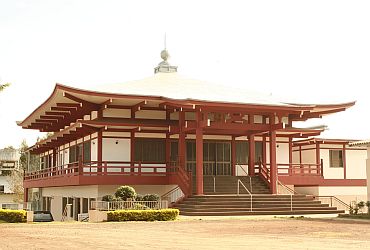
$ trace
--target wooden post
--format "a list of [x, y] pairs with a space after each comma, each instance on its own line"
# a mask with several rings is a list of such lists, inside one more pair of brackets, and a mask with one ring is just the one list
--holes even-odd
[[292, 137], [289, 137], [289, 168], [292, 168], [293, 160], [293, 146]]
[[231, 145], [231, 164], [232, 166], [231, 165], [232, 176], [236, 176], [236, 145], [235, 136], [232, 136]]
[[203, 128], [199, 126], [202, 119], [202, 115], [198, 110], [197, 114], [197, 118], [196, 139], [196, 194], [199, 195], [203, 195]]
[[316, 160], [317, 174], [320, 175], [321, 175], [321, 163], [320, 148], [320, 143], [318, 142], [316, 142]]
[[[255, 174], [255, 138], [252, 134], [248, 136], [249, 145], [249, 149], [248, 168], [248, 175], [250, 176], [254, 176]], [[250, 124], [254, 124], [254, 115], [253, 113], [248, 115], [248, 123]]]
[[277, 194], [277, 172], [276, 153], [276, 131], [270, 131], [270, 141], [269, 145], [270, 149], [270, 180], [271, 190], [272, 194]]
[[131, 131], [130, 136], [130, 172], [134, 171], [135, 167], [135, 131]]
[[248, 168], [248, 173], [250, 176], [254, 176], [255, 174], [255, 143], [255, 139], [254, 135], [250, 135], [248, 136], [249, 146], [249, 151]]
[[186, 161], [186, 135], [183, 130], [184, 130], [185, 122], [185, 112], [181, 111], [179, 113], [179, 125], [180, 131], [179, 135], [178, 148], [178, 154], [180, 167], [181, 167], [184, 169], [186, 169], [186, 165], [185, 167]]
[[346, 149], [345, 144], [343, 144], [342, 156], [343, 166], [344, 178], [345, 180], [347, 176], [346, 175]]

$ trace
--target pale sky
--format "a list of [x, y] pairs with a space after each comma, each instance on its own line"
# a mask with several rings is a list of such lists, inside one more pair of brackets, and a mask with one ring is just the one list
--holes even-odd
[[336, 103], [357, 100], [356, 106], [344, 112], [302, 125], [325, 124], [330, 128], [321, 135], [325, 138], [364, 139], [370, 138], [369, 98], [368, 87], [370, 80], [370, 1], [327, 1], [323, 0], [315, 1], [261, 1], [153, 1], [31, 0], [0, 0], [0, 79], [2, 83], [11, 82], [12, 86], [0, 94], [0, 148], [10, 145], [19, 146], [24, 137], [29, 145], [33, 144], [40, 132], [18, 128], [15, 122], [23, 119], [48, 98], [57, 82], [63, 84], [86, 89], [94, 85], [119, 83], [151, 76], [154, 68], [161, 61], [159, 55], [164, 46], [164, 33], [167, 32], [167, 48], [171, 55], [170, 63], [177, 66], [180, 74], [193, 78], [270, 93], [288, 101], [307, 103]]

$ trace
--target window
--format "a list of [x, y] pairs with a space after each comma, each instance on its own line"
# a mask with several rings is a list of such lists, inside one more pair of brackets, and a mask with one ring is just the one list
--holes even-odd
[[[236, 141], [236, 163], [239, 164], [247, 164], [249, 159], [249, 145], [248, 141]], [[263, 153], [263, 143], [259, 141], [256, 141], [255, 144], [255, 162], [257, 162], [262, 161]]]
[[236, 163], [239, 164], [247, 164], [248, 162], [249, 149], [249, 145], [247, 141], [236, 141]]
[[71, 146], [69, 149], [69, 163], [72, 163], [77, 161], [76, 152], [76, 146]]
[[84, 163], [88, 163], [91, 162], [91, 141], [88, 141], [83, 143], [83, 161]]
[[343, 168], [343, 151], [341, 150], [330, 150], [329, 153], [330, 163], [330, 167], [335, 168]]
[[263, 143], [260, 141], [256, 141], [255, 144], [255, 162], [262, 162], [263, 156]]
[[173, 141], [171, 142], [170, 153], [170, 158], [171, 162], [177, 162], [178, 158], [177, 160], [178, 156], [178, 143], [177, 141]]
[[165, 161], [165, 140], [163, 139], [151, 139], [137, 138], [134, 145], [135, 149], [135, 161], [137, 161], [145, 163], [164, 163]]
[[0, 185], [0, 193], [4, 193], [4, 185]]

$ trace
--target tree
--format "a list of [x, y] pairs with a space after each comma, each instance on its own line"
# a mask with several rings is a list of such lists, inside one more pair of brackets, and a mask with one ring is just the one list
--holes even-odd
[[0, 92], [4, 90], [5, 88], [10, 86], [10, 83], [6, 83], [4, 84], [0, 84]]
[[19, 149], [20, 154], [19, 165], [19, 169], [11, 171], [11, 173], [8, 177], [8, 181], [11, 192], [15, 194], [14, 202], [22, 202], [23, 200], [24, 191], [23, 184], [24, 171], [26, 170], [27, 166], [27, 152], [28, 146], [25, 140], [23, 140]]

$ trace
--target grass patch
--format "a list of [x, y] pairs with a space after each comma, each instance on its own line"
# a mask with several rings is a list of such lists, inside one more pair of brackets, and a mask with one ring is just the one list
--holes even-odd
[[341, 218], [359, 219], [361, 219], [370, 220], [370, 214], [359, 214], [355, 215], [347, 214], [339, 214], [338, 217]]

